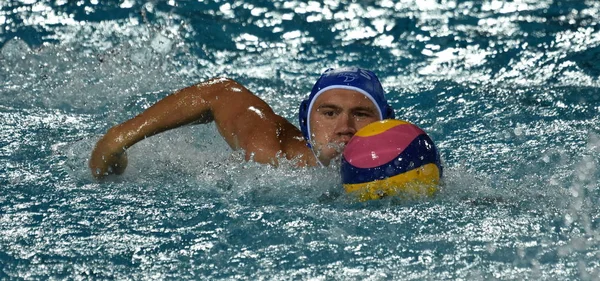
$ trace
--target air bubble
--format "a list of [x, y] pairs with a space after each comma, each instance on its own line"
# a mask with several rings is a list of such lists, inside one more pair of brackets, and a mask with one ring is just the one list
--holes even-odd
[[171, 40], [163, 35], [159, 34], [158, 34], [152, 39], [151, 44], [152, 49], [159, 53], [164, 54], [171, 52], [172, 47], [173, 43], [172, 40]]

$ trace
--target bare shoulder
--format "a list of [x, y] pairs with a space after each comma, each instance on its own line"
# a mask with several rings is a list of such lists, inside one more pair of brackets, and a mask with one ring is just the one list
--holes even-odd
[[280, 156], [289, 159], [298, 159], [300, 165], [311, 165], [311, 158], [315, 157], [307, 146], [300, 130], [287, 120], [274, 112], [270, 105], [235, 80], [224, 78], [215, 78], [197, 85], [199, 89], [210, 88], [209, 98], [213, 115], [219, 131], [233, 150], [241, 149], [245, 151], [247, 160], [276, 165]]

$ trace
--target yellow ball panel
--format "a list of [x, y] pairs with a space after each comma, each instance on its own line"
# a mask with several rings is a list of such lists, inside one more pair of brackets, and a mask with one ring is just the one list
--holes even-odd
[[367, 137], [379, 134], [388, 130], [389, 129], [394, 127], [398, 125], [408, 124], [412, 124], [410, 123], [405, 121], [392, 119], [387, 119], [385, 120], [369, 124], [360, 130], [354, 135], [362, 137]]
[[437, 165], [433, 164], [427, 164], [417, 168], [401, 174], [381, 180], [371, 182], [354, 184], [345, 184], [344, 186], [346, 193], [354, 193], [358, 195], [359, 201], [377, 200], [387, 196], [418, 197], [432, 197], [437, 191], [440, 178], [440, 174]]

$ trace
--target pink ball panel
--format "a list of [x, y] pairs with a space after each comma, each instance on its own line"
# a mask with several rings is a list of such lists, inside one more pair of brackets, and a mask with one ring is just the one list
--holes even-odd
[[354, 136], [346, 146], [343, 153], [344, 158], [353, 166], [360, 168], [372, 168], [380, 166], [393, 160], [418, 136], [425, 133], [421, 129], [414, 125], [410, 124], [402, 124], [389, 129], [379, 134], [367, 137]]

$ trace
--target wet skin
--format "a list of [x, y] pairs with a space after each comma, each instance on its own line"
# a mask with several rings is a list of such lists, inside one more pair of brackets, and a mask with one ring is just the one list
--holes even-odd
[[310, 116], [313, 144], [317, 153], [311, 151], [298, 128], [282, 117], [276, 114], [269, 105], [234, 80], [223, 78], [216, 78], [180, 90], [164, 98], [135, 117], [113, 127], [98, 141], [91, 154], [88, 165], [93, 176], [99, 179], [111, 174], [120, 174], [125, 171], [127, 164], [126, 150], [141, 140], [164, 131], [191, 124], [215, 122], [218, 130], [225, 140], [233, 150], [243, 150], [248, 160], [277, 166], [282, 157], [294, 161], [299, 166], [318, 166], [316, 154], [324, 165], [328, 165], [333, 158], [339, 155], [342, 146], [347, 143], [356, 131], [370, 123], [379, 119], [375, 105], [363, 95], [355, 91], [335, 89], [323, 93], [315, 102]]

